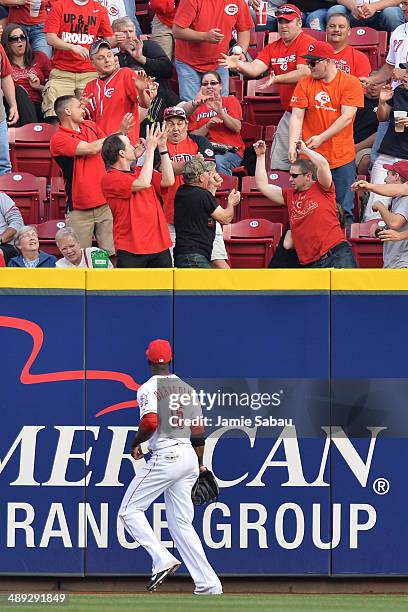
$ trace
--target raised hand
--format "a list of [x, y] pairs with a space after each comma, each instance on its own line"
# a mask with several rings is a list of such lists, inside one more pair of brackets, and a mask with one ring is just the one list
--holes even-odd
[[219, 65], [230, 69], [238, 69], [239, 65], [239, 56], [233, 55], [228, 55], [221, 53], [221, 58], [217, 60]]
[[126, 113], [123, 118], [121, 123], [120, 130], [123, 134], [127, 135], [128, 133], [136, 124], [134, 117], [132, 113]]
[[167, 142], [169, 130], [169, 126], [166, 126], [166, 125], [165, 121], [160, 128], [158, 135], [158, 146], [159, 150], [161, 149], [165, 150], [167, 147]]
[[161, 132], [161, 127], [159, 123], [155, 125], [147, 126], [146, 131], [145, 146], [147, 151], [155, 150], [158, 144], [159, 136]]
[[228, 204], [230, 204], [233, 206], [237, 206], [239, 203], [241, 199], [241, 194], [240, 192], [235, 190], [233, 188], [228, 197]]
[[259, 140], [253, 144], [253, 147], [257, 156], [265, 155], [266, 153], [266, 144], [263, 140]]
[[390, 100], [393, 96], [393, 90], [391, 85], [390, 84], [386, 84], [381, 87], [380, 93], [379, 97], [380, 101], [386, 101]]

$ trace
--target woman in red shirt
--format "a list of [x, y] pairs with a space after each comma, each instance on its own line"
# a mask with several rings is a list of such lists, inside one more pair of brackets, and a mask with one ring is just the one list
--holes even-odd
[[2, 37], [2, 43], [12, 67], [12, 76], [16, 86], [22, 87], [28, 95], [35, 108], [37, 119], [40, 122], [44, 121], [43, 115], [41, 109], [42, 97], [42, 93], [45, 83], [48, 79], [51, 68], [51, 64], [49, 59], [46, 54], [41, 51], [33, 52], [24, 27], [14, 23], [10, 23], [5, 28]]
[[222, 82], [220, 76], [217, 72], [210, 71], [203, 74], [201, 78], [201, 89], [197, 98], [205, 101], [199, 105], [190, 118], [189, 125], [189, 131], [194, 134], [206, 137], [213, 145], [217, 171], [225, 175], [232, 175], [232, 169], [241, 164], [244, 153], [244, 144], [240, 133], [241, 129], [242, 113], [241, 105], [235, 96], [221, 97]]

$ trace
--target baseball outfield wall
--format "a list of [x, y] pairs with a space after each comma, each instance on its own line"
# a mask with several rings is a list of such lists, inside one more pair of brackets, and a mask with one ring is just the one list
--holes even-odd
[[[127, 452], [139, 420], [135, 399], [137, 386], [150, 377], [144, 351], [152, 338], [168, 338], [174, 346], [174, 371], [200, 391], [207, 427], [206, 462], [221, 483], [220, 501], [196, 512], [195, 524], [203, 539], [208, 557], [219, 574], [338, 575], [408, 575], [408, 546], [406, 466], [408, 461], [407, 350], [408, 276], [405, 271], [285, 270], [200, 271], [188, 270], [5, 270], [0, 275], [1, 416], [0, 443], [0, 574], [42, 575], [150, 574], [149, 556], [125, 534], [116, 516], [126, 486], [138, 468]], [[167, 546], [173, 547], [167, 528], [162, 498], [148, 512], [157, 534]]]

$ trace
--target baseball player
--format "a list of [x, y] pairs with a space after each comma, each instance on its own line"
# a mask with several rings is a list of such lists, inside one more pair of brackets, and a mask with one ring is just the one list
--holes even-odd
[[146, 353], [153, 376], [137, 390], [137, 398], [140, 409], [140, 422], [138, 431], [132, 443], [131, 452], [134, 459], [140, 459], [144, 456], [140, 445], [148, 440], [151, 457], [131, 482], [124, 496], [119, 512], [119, 516], [130, 535], [145, 548], [152, 558], [152, 576], [146, 588], [150, 591], [156, 590], [168, 576], [172, 575], [182, 563], [159, 542], [144, 514], [150, 505], [164, 492], [168, 528], [178, 550], [195, 583], [195, 595], [222, 595], [222, 585], [207, 559], [200, 540], [192, 524], [194, 513], [191, 492], [200, 472], [207, 470], [202, 464], [204, 445], [201, 406], [188, 399], [193, 389], [189, 385], [170, 372], [170, 363], [172, 359], [172, 350], [169, 341], [158, 339], [150, 343]]

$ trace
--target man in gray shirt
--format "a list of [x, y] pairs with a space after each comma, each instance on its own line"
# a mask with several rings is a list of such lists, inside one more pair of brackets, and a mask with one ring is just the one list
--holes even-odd
[[16, 257], [18, 253], [14, 246], [14, 237], [18, 230], [23, 227], [24, 222], [19, 209], [18, 208], [10, 197], [4, 193], [0, 192], [0, 253], [4, 258], [6, 265], [11, 258]]
[[[389, 208], [379, 201], [375, 201], [372, 206], [372, 210], [379, 213], [387, 228], [378, 233], [378, 237], [383, 241], [383, 252], [384, 268], [408, 268], [408, 192], [405, 194], [397, 188], [394, 191]], [[398, 186], [404, 186], [405, 192], [408, 185], [408, 160], [403, 160], [390, 164], [384, 164], [384, 169], [388, 171], [384, 182], [391, 189]], [[353, 190], [360, 189], [383, 195], [383, 186], [367, 183], [364, 181], [357, 181], [353, 186]], [[372, 235], [379, 226], [374, 224], [372, 227]]]

